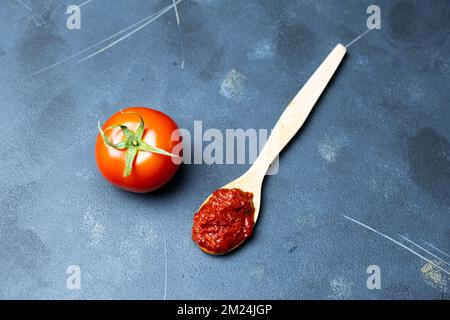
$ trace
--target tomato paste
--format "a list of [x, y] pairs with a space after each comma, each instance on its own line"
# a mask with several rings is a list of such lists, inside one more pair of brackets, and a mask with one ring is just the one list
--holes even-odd
[[245, 192], [239, 189], [217, 189], [194, 216], [194, 221], [192, 233], [192, 239], [199, 245], [201, 249], [209, 253], [216, 254], [225, 253], [240, 244], [242, 241], [251, 236], [254, 225], [254, 217], [253, 194], [249, 192]]

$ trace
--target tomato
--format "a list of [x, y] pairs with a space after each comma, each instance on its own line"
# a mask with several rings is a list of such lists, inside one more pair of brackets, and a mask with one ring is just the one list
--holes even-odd
[[95, 156], [98, 169], [107, 181], [116, 186], [129, 191], [141, 193], [149, 192], [160, 188], [170, 180], [177, 170], [181, 161], [179, 156], [171, 154], [174, 147], [179, 144], [178, 126], [169, 116], [160, 111], [143, 107], [130, 107], [111, 116], [101, 128], [99, 123], [99, 133], [95, 147]]

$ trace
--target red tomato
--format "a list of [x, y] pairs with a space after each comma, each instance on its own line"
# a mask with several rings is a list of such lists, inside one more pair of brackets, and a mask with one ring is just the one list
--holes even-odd
[[141, 193], [149, 192], [158, 189], [169, 181], [179, 167], [180, 158], [169, 154], [179, 142], [177, 132], [173, 140], [172, 135], [178, 128], [177, 124], [168, 116], [162, 112], [144, 107], [130, 107], [111, 116], [103, 126], [97, 138], [95, 149], [95, 155], [98, 168], [107, 181], [116, 186], [126, 190]]

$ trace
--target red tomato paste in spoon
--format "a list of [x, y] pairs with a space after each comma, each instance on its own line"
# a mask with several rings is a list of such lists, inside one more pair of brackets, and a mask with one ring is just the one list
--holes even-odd
[[254, 224], [254, 217], [253, 194], [249, 192], [245, 192], [239, 189], [217, 189], [211, 196], [202, 206], [194, 216], [194, 222], [192, 232], [192, 238], [199, 246], [203, 250], [212, 254], [220, 254], [225, 253], [237, 246], [244, 240], [252, 235]]

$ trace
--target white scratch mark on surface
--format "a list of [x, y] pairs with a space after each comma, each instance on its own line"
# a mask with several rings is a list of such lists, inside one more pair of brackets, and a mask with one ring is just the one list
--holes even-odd
[[26, 78], [28, 78], [53, 68], [59, 65], [72, 59], [77, 57], [101, 44], [106, 42], [125, 32], [134, 27], [146, 21], [155, 15], [156, 14], [152, 14], [152, 15], [142, 19], [141, 20], [114, 34], [78, 52], [66, 58], [46, 67], [35, 72], [27, 76]]
[[[50, 65], [46, 67], [36, 71], [24, 78], [27, 79], [34, 76], [53, 68], [58, 66], [83, 54], [96, 47], [104, 43], [137, 26], [152, 18], [160, 12], [160, 11], [157, 12], [142, 19], [135, 23], [134, 23], [127, 27], [104, 39], [78, 52], [72, 55]], [[180, 3], [183, 0], [179, 0]]]
[[80, 63], [92, 58], [97, 55], [116, 45], [117, 44], [131, 36], [153, 22], [166, 13], [171, 9], [177, 4], [183, 1], [184, 0], [178, 0], [173, 4], [168, 6], [156, 13], [155, 16], [151, 18], [140, 26], [116, 40], [111, 43], [108, 45], [98, 50], [84, 58], [78, 61], [78, 63]]
[[179, 35], [180, 40], [181, 54], [181, 69], [184, 69], [184, 42], [182, 33], [181, 29], [180, 20], [179, 14], [176, 1], [174, 0], [172, 0], [173, 2], [176, 19], [177, 23], [177, 27]]
[[412, 253], [418, 257], [426, 261], [442, 271], [449, 275], [450, 275], [450, 272], [441, 267], [427, 258], [410, 248], [396, 240], [381, 232], [376, 230], [373, 228], [345, 215], [343, 215], [343, 217], [369, 230], [374, 232], [379, 235], [391, 241], [401, 247]]
[[21, 0], [15, 0], [16, 2], [17, 3], [31, 13], [31, 17], [36, 27], [42, 26], [45, 23], [40, 16], [36, 16], [32, 7], [28, 4]]
[[450, 258], [450, 255], [441, 250], [430, 243], [425, 241], [423, 242], [428, 245], [430, 247], [434, 249], [444, 255]]
[[220, 93], [227, 98], [235, 101], [239, 101], [243, 94], [243, 84], [246, 77], [233, 68], [225, 77], [221, 85]]
[[84, 2], [78, 5], [76, 5], [80, 8], [85, 5], [88, 4], [94, 0], [88, 0]]
[[172, 0], [173, 2], [174, 9], [177, 23], [177, 25], [180, 25], [180, 20], [178, 11], [177, 6], [176, 0]]
[[167, 284], [168, 274], [168, 270], [167, 265], [168, 267], [167, 251], [166, 238], [164, 234], [163, 238], [164, 242], [164, 247], [165, 265], [165, 270], [164, 287], [164, 300], [168, 299], [167, 298]]
[[27, 11], [32, 12], [33, 12], [33, 9], [26, 3], [21, 0], [16, 0], [16, 2], [27, 10]]
[[437, 259], [441, 262], [449, 266], [450, 266], [450, 264], [444, 260], [427, 250], [421, 246], [412, 241], [404, 236], [401, 235], [400, 237], [406, 241], [412, 244], [425, 252], [430, 255]]
[[364, 32], [358, 36], [345, 46], [347, 48], [348, 48], [359, 40], [364, 36], [371, 31], [375, 29], [376, 28], [373, 28], [369, 29]]

